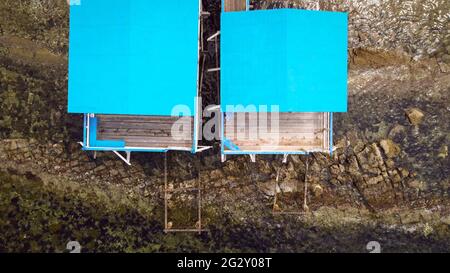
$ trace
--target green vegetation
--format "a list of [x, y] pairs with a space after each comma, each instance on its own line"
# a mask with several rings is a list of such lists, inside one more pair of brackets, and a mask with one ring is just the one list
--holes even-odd
[[187, 234], [167, 235], [162, 232], [161, 214], [141, 204], [135, 200], [129, 200], [122, 196], [108, 197], [100, 190], [93, 187], [81, 187], [67, 183], [46, 183], [30, 174], [26, 177], [0, 172], [0, 252], [66, 252], [66, 244], [73, 240], [79, 241], [83, 248], [82, 252], [144, 252], [197, 251], [206, 250], [204, 244], [197, 235]]

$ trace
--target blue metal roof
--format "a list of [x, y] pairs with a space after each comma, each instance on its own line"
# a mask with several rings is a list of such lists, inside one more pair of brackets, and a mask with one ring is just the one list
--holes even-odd
[[[226, 105], [256, 105], [267, 105], [270, 112], [270, 105], [279, 105], [279, 112], [347, 112], [347, 13], [299, 10], [293, 9], [280, 9], [278, 10], [266, 10], [235, 12], [223, 12], [221, 26], [221, 99], [222, 111], [231, 112], [226, 109]], [[256, 111], [249, 108], [245, 110], [251, 112]], [[234, 110], [239, 112], [244, 110]]]
[[69, 88], [68, 111], [74, 113], [161, 115], [170, 115], [174, 105], [186, 105], [194, 115], [194, 99], [197, 94], [199, 11], [199, 0], [182, 0], [160, 1], [136, 0], [82, 0], [79, 5], [72, 5], [70, 12]]

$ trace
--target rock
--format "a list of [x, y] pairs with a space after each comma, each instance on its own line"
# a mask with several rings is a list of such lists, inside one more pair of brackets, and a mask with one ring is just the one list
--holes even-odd
[[18, 146], [16, 141], [14, 140], [13, 139], [10, 143], [10, 148], [11, 150], [15, 150], [18, 149]]
[[322, 168], [315, 160], [310, 166], [310, 171], [313, 172], [319, 172], [323, 169]]
[[104, 171], [106, 168], [104, 165], [101, 165], [97, 166], [94, 170], [94, 172], [98, 172], [96, 173]]
[[265, 195], [270, 196], [275, 196], [277, 190], [279, 190], [277, 186], [276, 188], [276, 184], [275, 181], [268, 181], [270, 182], [258, 183], [259, 190], [260, 189]]
[[332, 178], [331, 180], [330, 178], [330, 183], [335, 186], [339, 186], [340, 184], [339, 180], [334, 178]]
[[341, 153], [343, 152], [346, 147], [347, 149], [347, 142], [345, 138], [340, 138], [342, 139], [339, 139], [335, 145], [336, 151], [336, 152]]
[[444, 159], [447, 158], [448, 154], [448, 146], [446, 145], [442, 145], [439, 151], [438, 158]]
[[211, 180], [217, 180], [223, 177], [223, 174], [221, 170], [214, 170], [210, 172], [210, 176]]
[[145, 189], [143, 195], [144, 193], [144, 197], [149, 197], [151, 194], [151, 192], [146, 189], [146, 191]]
[[113, 176], [117, 176], [119, 173], [120, 172], [115, 169], [110, 169], [110, 175]]
[[419, 125], [422, 121], [424, 117], [424, 113], [419, 109], [417, 108], [410, 108], [405, 111], [407, 117], [410, 123], [415, 126]]
[[278, 204], [274, 204], [273, 206], [273, 210], [276, 211], [281, 211], [281, 210]]
[[442, 62], [437, 63], [439, 64], [440, 69], [442, 73], [450, 73], [450, 65]]
[[450, 215], [446, 215], [448, 216], [445, 216], [441, 218], [441, 222], [445, 224], [450, 225]]
[[332, 165], [330, 168], [330, 172], [335, 178], [340, 172], [340, 170], [339, 165]]
[[444, 63], [450, 64], [450, 54], [446, 54], [448, 55], [444, 55], [440, 58], [442, 59]]
[[403, 168], [398, 168], [398, 170], [400, 173], [402, 177], [403, 178], [404, 178], [408, 177], [409, 173], [409, 171]]
[[355, 156], [352, 156], [349, 161], [349, 163], [350, 163], [348, 167], [349, 169], [349, 173], [353, 175], [358, 174], [359, 174], [360, 170], [359, 167], [358, 162]]
[[375, 185], [383, 181], [384, 181], [384, 177], [381, 175], [378, 176], [369, 178], [370, 179], [367, 179], [366, 183], [369, 185]]
[[386, 167], [390, 169], [394, 168], [395, 166], [395, 162], [391, 159], [387, 159], [385, 163], [386, 163]]
[[171, 221], [167, 223], [167, 229], [172, 229], [173, 225], [173, 221], [172, 223]]
[[279, 184], [281, 191], [286, 193], [290, 192], [294, 192], [297, 191], [297, 181], [290, 180], [288, 181], [284, 181]]
[[348, 176], [344, 175], [339, 175], [336, 179], [338, 180], [340, 184], [345, 184], [351, 181], [351, 180]]
[[300, 156], [298, 155], [291, 155], [291, 157], [290, 157], [295, 164], [299, 164], [301, 163]]
[[408, 183], [408, 186], [417, 190], [418, 190], [422, 191], [426, 189], [426, 185], [423, 181], [417, 180], [413, 180]]
[[131, 180], [130, 178], [123, 178], [122, 181], [123, 183], [128, 184], [132, 181]]
[[449, 179], [442, 181], [442, 188], [446, 191], [450, 190], [450, 177]]
[[421, 217], [422, 221], [427, 222], [437, 222], [439, 221], [441, 216], [440, 215], [439, 213], [435, 213], [434, 211], [429, 209], [424, 209], [426, 210], [421, 211]]
[[401, 125], [397, 124], [391, 129], [388, 135], [388, 138], [393, 139], [397, 136], [402, 135], [404, 135], [406, 131], [405, 127]]
[[398, 144], [389, 139], [385, 139], [380, 141], [380, 145], [382, 148], [385, 154], [388, 158], [392, 158], [397, 156], [400, 154], [401, 150]]
[[357, 154], [361, 153], [365, 148], [365, 144], [363, 142], [359, 142], [354, 146], [353, 151], [356, 155]]
[[401, 213], [400, 216], [402, 224], [412, 224], [419, 223], [421, 220], [421, 215], [419, 211], [414, 211], [413, 209], [413, 211]]
[[287, 168], [288, 173], [291, 173], [295, 172], [295, 168], [293, 163], [291, 162], [289, 162]]
[[[376, 143], [372, 143], [374, 144], [371, 144], [372, 151], [371, 156], [373, 153], [373, 161], [375, 161], [370, 164], [373, 166], [380, 166], [384, 165], [384, 161], [382, 156], [379, 147]], [[372, 158], [372, 156], [369, 157]]]
[[392, 181], [392, 182], [396, 183], [400, 183], [402, 180], [401, 176], [400, 175], [397, 171], [394, 170], [390, 176], [390, 177]]
[[312, 190], [315, 197], [318, 197], [322, 195], [324, 190], [323, 189], [320, 185], [316, 184], [317, 185], [314, 185]]
[[426, 223], [424, 227], [423, 232], [424, 236], [427, 237], [433, 233], [434, 231], [434, 230], [430, 224], [428, 223]]

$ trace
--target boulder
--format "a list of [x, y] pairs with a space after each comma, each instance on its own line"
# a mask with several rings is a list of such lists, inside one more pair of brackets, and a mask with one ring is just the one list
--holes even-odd
[[415, 224], [420, 222], [421, 220], [421, 215], [419, 211], [411, 210], [413, 211], [410, 211], [404, 212], [399, 215], [401, 220], [402, 224], [407, 224], [405, 225], [411, 224]]
[[443, 62], [439, 62], [438, 65], [439, 63], [439, 67], [442, 73], [450, 73], [450, 65]]
[[408, 119], [411, 124], [415, 126], [420, 125], [418, 124], [422, 123], [424, 116], [424, 114], [420, 109], [416, 108], [410, 108], [405, 111], [405, 112]]
[[439, 151], [438, 158], [444, 159], [447, 158], [448, 154], [448, 146], [446, 145], [442, 145]]
[[426, 189], [426, 185], [423, 181], [417, 180], [411, 180], [413, 181], [409, 181], [408, 184], [409, 187], [417, 190], [422, 191]]
[[380, 176], [371, 177], [365, 181], [369, 185], [375, 185], [383, 181], [384, 181], [384, 179], [382, 175], [378, 175]]
[[348, 170], [349, 168], [349, 173], [353, 175], [358, 174], [360, 171], [359, 165], [357, 160], [355, 156], [352, 156], [349, 160], [349, 165]]
[[450, 225], [450, 215], [446, 215], [448, 216], [441, 217], [441, 222], [445, 224]]
[[318, 197], [322, 195], [324, 190], [323, 189], [321, 185], [317, 184], [315, 185], [313, 185], [312, 190], [313, 193], [315, 197]]
[[400, 154], [401, 150], [401, 149], [398, 144], [389, 139], [385, 139], [380, 141], [380, 145], [382, 148], [385, 154], [388, 158], [392, 158], [397, 156]]
[[280, 188], [282, 192], [287, 193], [292, 192], [296, 192], [297, 190], [297, 186], [298, 182], [294, 180], [288, 180], [286, 181], [282, 181], [279, 185]]
[[405, 127], [401, 125], [397, 124], [391, 129], [388, 135], [389, 138], [392, 139], [393, 139], [397, 136], [401, 136], [405, 134], [406, 132]]
[[331, 173], [333, 177], [337, 177], [340, 172], [340, 170], [339, 165], [332, 165], [330, 168], [330, 173]]
[[402, 178], [405, 178], [409, 176], [409, 171], [403, 168], [398, 168], [399, 173], [401, 174]]
[[269, 182], [259, 183], [257, 184], [259, 188], [265, 195], [270, 196], [275, 196], [276, 192], [279, 192], [280, 190], [275, 181], [267, 181]]

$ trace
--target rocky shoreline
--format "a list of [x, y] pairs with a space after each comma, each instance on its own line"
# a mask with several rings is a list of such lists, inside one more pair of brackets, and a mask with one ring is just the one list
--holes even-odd
[[[202, 234], [164, 234], [163, 187], [164, 154], [135, 154], [131, 168], [110, 153], [99, 153], [95, 160], [91, 154], [82, 151], [77, 143], [81, 138], [82, 117], [66, 114], [67, 84], [67, 10], [64, 1], [42, 1], [37, 5], [4, 0], [0, 8], [0, 251], [64, 252], [68, 240], [79, 240], [85, 252], [172, 252], [176, 251], [197, 252], [365, 252], [368, 241], [379, 241], [384, 252], [448, 252], [450, 248], [450, 159], [448, 155], [450, 140], [450, 70], [449, 51], [450, 26], [446, 1], [438, 1], [432, 6], [417, 0], [400, 16], [401, 7], [387, 1], [382, 4], [339, 6], [335, 9], [350, 11], [349, 90], [349, 112], [334, 115], [334, 155], [316, 154], [309, 157], [291, 156], [285, 165], [277, 156], [260, 156], [255, 164], [245, 157], [232, 157], [222, 164], [218, 155], [218, 147], [199, 155], [169, 153], [169, 185], [174, 188], [190, 187], [201, 180], [203, 196], [203, 219], [209, 231]], [[170, 221], [176, 226], [195, 226], [195, 199], [187, 193], [172, 197]], [[210, 31], [218, 29], [217, 4], [209, 0], [206, 5], [213, 15], [207, 21]], [[205, 103], [213, 102], [215, 83], [213, 77], [206, 77]], [[305, 172], [306, 176], [306, 207], [304, 206]], [[265, 1], [274, 7], [278, 1]], [[16, 13], [25, 16], [11, 18]]]

